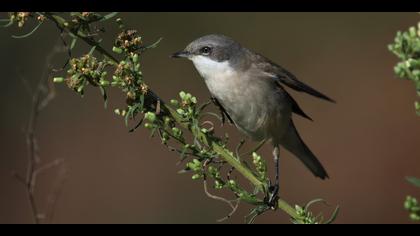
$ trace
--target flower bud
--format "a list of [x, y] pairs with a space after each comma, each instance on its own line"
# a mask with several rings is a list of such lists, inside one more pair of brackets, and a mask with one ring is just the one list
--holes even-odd
[[136, 63], [137, 63], [139, 58], [138, 54], [134, 54], [132, 58], [133, 62]]
[[223, 187], [223, 185], [220, 181], [216, 180], [215, 181], [215, 186], [214, 184], [215, 189], [222, 189]]
[[415, 213], [411, 213], [409, 216], [411, 220], [416, 221], [420, 220], [420, 215], [419, 215]]
[[121, 54], [122, 53], [122, 49], [118, 47], [115, 47], [115, 45], [112, 49], [112, 51], [118, 54]]
[[176, 110], [178, 114], [182, 115], [185, 114], [184, 110], [182, 109], [178, 109]]
[[201, 176], [200, 174], [194, 174], [192, 177], [193, 180], [196, 180], [202, 177]]
[[100, 80], [100, 85], [106, 87], [107, 85], [108, 87], [110, 83], [108, 82], [110, 81], [105, 80]]
[[156, 114], [152, 112], [147, 112], [145, 115], [145, 119], [151, 121], [149, 122], [154, 122], [156, 119]]
[[84, 88], [84, 86], [81, 86], [77, 88], [77, 92], [80, 93], [82, 93]]
[[178, 100], [173, 99], [169, 101], [171, 102], [170, 103], [174, 106], [178, 106], [179, 104]]
[[55, 77], [54, 79], [53, 77], [53, 82], [56, 83], [60, 83], [64, 82], [64, 78], [62, 77]]

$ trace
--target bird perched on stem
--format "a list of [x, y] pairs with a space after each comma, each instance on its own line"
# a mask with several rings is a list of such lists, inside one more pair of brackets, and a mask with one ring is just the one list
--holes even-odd
[[271, 140], [274, 148], [273, 152], [276, 176], [274, 185], [270, 185], [268, 203], [275, 210], [279, 188], [279, 151], [280, 145], [288, 150], [301, 160], [314, 175], [322, 179], [328, 178], [327, 172], [319, 161], [302, 140], [298, 133], [292, 120], [292, 112], [311, 120], [309, 116], [303, 112], [297, 103], [287, 92], [283, 87], [286, 86], [298, 91], [307, 93], [316, 97], [332, 102], [332, 99], [301, 82], [290, 72], [261, 55], [253, 52], [227, 36], [213, 34], [201, 37], [190, 43], [184, 50], [174, 53], [171, 57], [178, 58], [186, 58], [192, 61], [195, 67], [204, 80], [213, 98], [223, 109], [234, 123], [237, 128], [256, 141]]

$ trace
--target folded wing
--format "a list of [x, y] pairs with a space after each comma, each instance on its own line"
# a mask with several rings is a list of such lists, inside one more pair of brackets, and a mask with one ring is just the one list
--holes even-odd
[[335, 101], [327, 96], [305, 84], [297, 79], [294, 75], [285, 69], [271, 61], [263, 56], [258, 54], [254, 54], [254, 60], [255, 64], [259, 69], [264, 71], [268, 75], [277, 81], [295, 90], [300, 92], [304, 92], [313, 96], [335, 103]]

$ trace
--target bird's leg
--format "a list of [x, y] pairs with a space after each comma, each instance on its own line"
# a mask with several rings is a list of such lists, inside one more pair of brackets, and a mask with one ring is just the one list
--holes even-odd
[[279, 187], [279, 158], [280, 152], [279, 147], [277, 144], [274, 148], [273, 153], [275, 168], [275, 181], [274, 185], [270, 185], [268, 193], [268, 203], [267, 203], [269, 207], [274, 210], [277, 208], [278, 197]]

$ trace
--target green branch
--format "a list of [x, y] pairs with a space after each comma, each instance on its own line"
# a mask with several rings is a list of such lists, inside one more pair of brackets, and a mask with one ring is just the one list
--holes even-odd
[[[111, 13], [105, 16], [95, 13], [71, 13], [71, 19], [66, 19], [54, 13], [45, 12], [38, 14], [54, 23], [62, 34], [66, 33], [73, 38], [69, 51], [73, 48], [77, 39], [81, 40], [93, 48], [89, 53], [79, 58], [71, 58], [66, 77], [58, 77], [53, 80], [57, 82], [65, 82], [69, 88], [83, 95], [85, 88], [89, 85], [100, 89], [106, 104], [107, 98], [106, 92], [108, 87], [116, 87], [125, 93], [127, 106], [122, 109], [116, 109], [115, 113], [124, 117], [127, 125], [129, 120], [134, 120], [140, 113], [144, 116], [133, 130], [145, 120], [144, 127], [150, 130], [153, 136], [158, 134], [163, 144], [172, 150], [177, 150], [181, 155], [181, 162], [192, 156], [197, 157], [186, 163], [185, 172], [194, 172], [193, 179], [202, 179], [210, 177], [215, 181], [214, 189], [226, 188], [231, 190], [239, 200], [254, 205], [255, 209], [251, 213], [252, 219], [270, 209], [264, 199], [260, 199], [259, 195], [267, 196], [269, 183], [265, 161], [255, 153], [253, 153], [253, 167], [241, 161], [232, 152], [227, 149], [227, 141], [214, 135], [214, 127], [207, 129], [203, 127], [201, 119], [205, 105], [197, 106], [197, 99], [190, 94], [184, 92], [180, 92], [180, 101], [172, 99], [170, 104], [166, 103], [155, 94], [148, 86], [143, 79], [143, 75], [140, 69], [139, 58], [143, 52], [156, 46], [159, 41], [149, 46], [143, 46], [141, 39], [136, 30], [127, 30], [119, 17], [116, 21], [122, 31], [115, 40], [113, 50], [115, 56], [102, 47], [97, 32], [93, 32], [91, 25], [107, 20], [117, 14]], [[294, 223], [323, 223], [318, 217], [314, 217], [308, 210], [309, 205], [292, 207], [284, 199], [279, 199], [277, 207], [289, 215]], [[235, 180], [229, 178], [232, 171], [236, 171], [255, 186], [254, 192], [250, 192], [241, 187]], [[225, 178], [221, 172], [223, 165], [229, 165], [231, 169]], [[23, 25], [27, 19], [15, 17], [9, 21], [15, 21]], [[183, 130], [193, 135], [193, 140], [189, 141], [184, 135]], [[93, 50], [102, 55], [104, 59], [98, 59], [92, 55]], [[114, 70], [111, 81], [108, 75], [109, 68]], [[332, 220], [337, 215], [338, 207], [333, 215]], [[169, 142], [175, 143], [177, 147], [170, 146]], [[25, 18], [29, 14], [23, 14]]]

